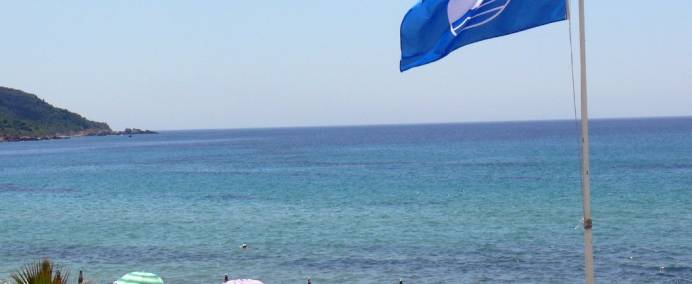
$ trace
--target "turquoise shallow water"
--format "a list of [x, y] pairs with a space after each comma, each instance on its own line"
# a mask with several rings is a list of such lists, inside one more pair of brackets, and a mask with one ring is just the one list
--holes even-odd
[[[170, 283], [218, 283], [227, 271], [233, 276], [257, 278], [269, 283], [303, 283], [309, 275], [315, 283], [396, 283], [401, 277], [408, 283], [578, 283], [582, 281], [582, 232], [578, 227], [581, 216], [577, 132], [573, 121], [500, 123], [164, 132], [160, 135], [128, 137], [95, 137], [65, 140], [0, 144], [0, 280], [26, 261], [49, 255], [76, 270], [82, 270], [97, 283], [109, 283], [129, 271], [143, 270], [161, 274]], [[593, 200], [597, 277], [601, 283], [692, 283], [692, 118], [600, 120], [592, 122]], [[238, 249], [245, 242], [249, 250]]]

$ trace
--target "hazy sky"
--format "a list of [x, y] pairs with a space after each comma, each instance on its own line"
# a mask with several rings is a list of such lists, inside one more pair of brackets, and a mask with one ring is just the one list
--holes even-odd
[[[54, 105], [70, 109], [91, 119], [108, 122], [114, 128], [135, 127], [159, 129], [225, 128], [251, 127], [553, 119], [573, 118], [569, 65], [568, 24], [563, 22], [464, 47], [440, 62], [402, 74], [398, 72], [399, 48], [399, 25], [404, 14], [416, 1], [412, 0], [184, 1], [162, 1], [3, 1], [0, 5], [0, 85], [21, 89], [38, 95]], [[590, 97], [592, 117], [672, 116], [692, 115], [692, 1], [605, 1], [587, 0], [587, 20]]]

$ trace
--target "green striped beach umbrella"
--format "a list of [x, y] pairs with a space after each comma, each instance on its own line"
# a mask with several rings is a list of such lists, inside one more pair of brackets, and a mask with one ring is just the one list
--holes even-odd
[[157, 275], [152, 273], [142, 272], [131, 272], [121, 277], [118, 281], [117, 279], [113, 284], [164, 284], [163, 279]]

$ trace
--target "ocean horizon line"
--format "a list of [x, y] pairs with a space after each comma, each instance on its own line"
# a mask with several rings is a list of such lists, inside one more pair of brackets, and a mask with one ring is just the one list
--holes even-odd
[[[184, 132], [207, 131], [221, 131], [244, 130], [269, 130], [292, 129], [308, 129], [331, 128], [359, 128], [382, 127], [396, 127], [436, 125], [472, 125], [495, 124], [530, 123], [572, 122], [581, 120], [577, 119], [527, 119], [525, 120], [499, 120], [495, 121], [491, 120], [450, 122], [422, 122], [400, 123], [383, 123], [361, 124], [336, 124], [314, 125], [302, 125], [268, 126], [246, 127], [210, 128], [193, 128], [171, 129], [152, 129], [158, 132]], [[690, 115], [673, 115], [669, 116], [626, 117], [617, 117], [589, 118], [589, 122], [612, 121], [641, 120], [688, 119], [692, 119]]]

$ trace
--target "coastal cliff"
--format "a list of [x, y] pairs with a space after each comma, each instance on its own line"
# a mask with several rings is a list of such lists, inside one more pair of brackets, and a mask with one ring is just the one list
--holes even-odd
[[56, 139], [77, 136], [92, 136], [134, 134], [148, 134], [153, 132], [144, 130], [134, 131], [113, 131], [108, 124], [89, 120], [80, 115], [67, 110], [55, 107], [33, 94], [6, 87], [0, 87], [0, 141], [18, 141], [33, 140]]

